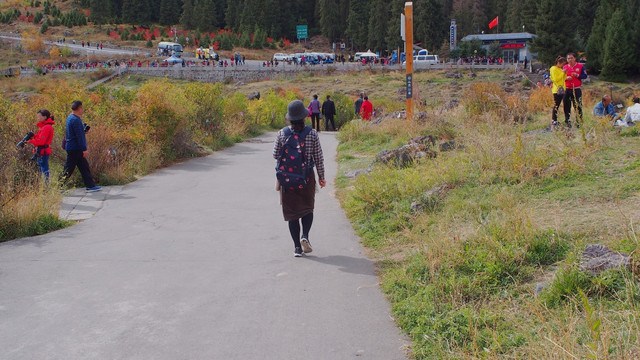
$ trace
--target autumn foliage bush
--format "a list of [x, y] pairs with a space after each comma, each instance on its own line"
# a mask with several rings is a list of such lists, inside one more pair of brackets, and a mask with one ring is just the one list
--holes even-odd
[[[12, 235], [5, 231], [7, 226], [20, 226], [22, 220], [41, 221], [42, 216], [57, 218], [57, 208], [50, 203], [59, 203], [55, 196], [43, 197], [42, 193], [61, 195], [59, 191], [48, 191], [57, 186], [81, 185], [80, 174], [75, 174], [67, 185], [57, 184], [56, 180], [62, 169], [66, 156], [60, 145], [72, 101], [77, 99], [83, 102], [85, 110], [83, 121], [92, 127], [88, 134], [88, 158], [93, 175], [101, 185], [125, 183], [181, 159], [198, 156], [234, 143], [264, 127], [279, 127], [283, 125], [287, 102], [297, 97], [295, 93], [287, 91], [283, 97], [270, 92], [261, 99], [249, 102], [242, 93], [225, 93], [223, 85], [202, 83], [175, 84], [166, 79], [150, 81], [135, 90], [113, 89], [101, 86], [89, 92], [76, 82], [52, 81], [37, 94], [19, 102], [0, 101], [0, 240], [29, 234], [16, 233]], [[55, 116], [53, 153], [50, 159], [51, 181], [47, 186], [31, 159], [31, 145], [17, 151], [15, 144], [30, 130], [36, 132], [36, 113], [37, 109], [48, 109]], [[38, 210], [38, 216], [15, 210], [21, 204], [48, 201], [33, 208]]]

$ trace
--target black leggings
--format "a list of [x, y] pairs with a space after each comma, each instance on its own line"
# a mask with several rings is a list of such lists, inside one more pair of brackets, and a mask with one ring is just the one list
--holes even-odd
[[[288, 222], [290, 231], [295, 247], [301, 247], [300, 240], [300, 223], [299, 219]], [[301, 218], [302, 226], [302, 237], [308, 238], [309, 232], [312, 225], [313, 219], [313, 213], [310, 213]]]
[[564, 97], [563, 95], [559, 95], [555, 93], [553, 94], [554, 102], [554, 106], [552, 112], [552, 119], [553, 121], [557, 121], [557, 113], [560, 106], [563, 101]]

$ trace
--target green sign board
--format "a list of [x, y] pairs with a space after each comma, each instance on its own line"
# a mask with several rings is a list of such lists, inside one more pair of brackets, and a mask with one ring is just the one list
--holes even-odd
[[297, 38], [300, 39], [306, 39], [308, 36], [307, 29], [307, 25], [299, 25], [296, 27], [297, 33]]

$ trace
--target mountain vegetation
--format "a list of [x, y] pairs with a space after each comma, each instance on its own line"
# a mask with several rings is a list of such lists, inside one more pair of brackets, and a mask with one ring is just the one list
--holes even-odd
[[[569, 3], [546, 0], [535, 2], [484, 0], [415, 0], [414, 5], [414, 41], [430, 51], [446, 50], [442, 43], [448, 41], [449, 19], [457, 19], [458, 37], [484, 32], [530, 32], [538, 35], [532, 46], [544, 63], [551, 64], [558, 55], [572, 51], [587, 57], [589, 71], [597, 73], [603, 70], [605, 78], [612, 80], [624, 79], [627, 75], [639, 73], [640, 57], [632, 55], [640, 52], [640, 25], [632, 20], [640, 17], [640, 8], [633, 6], [634, 0], [579, 0]], [[228, 29], [240, 34], [261, 32], [274, 39], [296, 39], [296, 25], [308, 25], [309, 36], [323, 35], [331, 42], [344, 42], [349, 48], [386, 52], [401, 46], [400, 31], [400, 14], [404, 12], [404, 0], [240, 0], [78, 0], [81, 5], [91, 10], [91, 20], [101, 23], [118, 23], [175, 25], [204, 32]], [[487, 24], [497, 16], [499, 21], [498, 27], [490, 30]]]

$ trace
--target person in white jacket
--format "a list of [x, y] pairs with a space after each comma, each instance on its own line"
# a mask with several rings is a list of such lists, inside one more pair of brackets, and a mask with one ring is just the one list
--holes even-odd
[[633, 99], [634, 104], [632, 106], [628, 107], [626, 111], [626, 115], [624, 119], [624, 121], [628, 125], [635, 125], [635, 121], [636, 122], [640, 121], [640, 98], [636, 96]]

